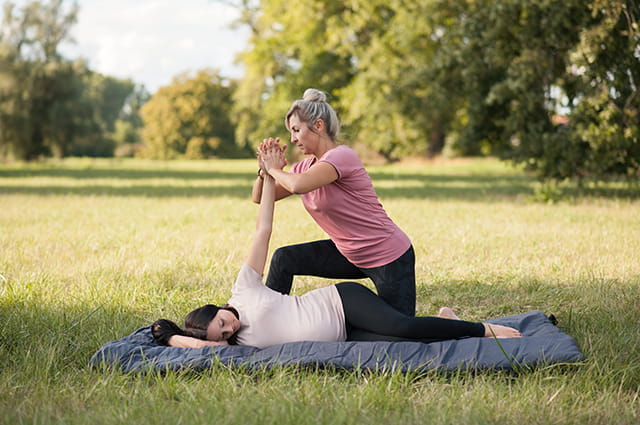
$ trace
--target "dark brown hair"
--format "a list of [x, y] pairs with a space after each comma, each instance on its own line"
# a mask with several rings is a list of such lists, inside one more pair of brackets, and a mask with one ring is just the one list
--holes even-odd
[[[207, 304], [188, 313], [184, 320], [184, 327], [183, 329], [187, 335], [200, 339], [207, 340], [207, 328], [220, 309], [231, 311], [239, 321], [239, 314], [236, 309], [226, 304], [221, 307], [211, 304]], [[237, 338], [235, 333], [226, 340], [230, 345], [237, 345]]]

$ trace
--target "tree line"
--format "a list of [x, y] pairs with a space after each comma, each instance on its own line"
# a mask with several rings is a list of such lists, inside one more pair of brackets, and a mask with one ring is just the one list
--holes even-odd
[[77, 10], [56, 0], [32, 3], [20, 13], [6, 2], [0, 44], [0, 154], [29, 159], [44, 155], [112, 154], [119, 146], [143, 156], [161, 158], [249, 155], [265, 136], [283, 134], [283, 114], [308, 86], [327, 90], [344, 123], [344, 141], [364, 146], [391, 161], [415, 155], [435, 156], [445, 151], [460, 155], [493, 155], [520, 164], [546, 178], [640, 177], [640, 7], [636, 0], [507, 0], [497, 2], [482, 0], [234, 0], [242, 15], [238, 23], [251, 29], [249, 44], [239, 57], [246, 74], [235, 82], [210, 69], [180, 75], [151, 96], [136, 84], [91, 72], [82, 61], [68, 62], [56, 50], [76, 19]]
[[67, 7], [62, 0], [46, 2], [32, 1], [19, 11], [12, 2], [5, 2], [0, 37], [0, 156], [30, 160], [46, 156], [111, 156], [119, 145], [137, 142], [136, 129], [142, 125], [137, 111], [148, 98], [148, 93], [140, 86], [129, 80], [122, 80], [100, 74], [89, 69], [84, 60], [68, 61], [59, 52], [60, 43], [68, 39], [70, 29], [76, 21], [77, 9], [75, 5]]
[[328, 88], [339, 108], [349, 140], [364, 143], [391, 160], [414, 154], [435, 155], [446, 147], [462, 155], [492, 154], [522, 164], [542, 176], [556, 178], [619, 175], [638, 178], [640, 171], [640, 4], [635, 0], [352, 0], [344, 1], [302, 0], [291, 2], [285, 0], [241, 1], [244, 24], [252, 28], [251, 44], [241, 58], [247, 70], [237, 89], [236, 104], [238, 118], [236, 138], [246, 143], [277, 131], [282, 110], [308, 86]]

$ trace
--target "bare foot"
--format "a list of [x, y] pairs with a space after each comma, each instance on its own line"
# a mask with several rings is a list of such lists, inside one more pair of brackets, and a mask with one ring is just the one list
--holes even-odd
[[485, 337], [510, 338], [516, 338], [522, 336], [520, 332], [516, 329], [510, 327], [499, 325], [493, 324], [483, 323], [485, 330]]
[[438, 317], [443, 318], [455, 320], [460, 320], [460, 318], [455, 314], [451, 308], [447, 307], [443, 307], [438, 310]]

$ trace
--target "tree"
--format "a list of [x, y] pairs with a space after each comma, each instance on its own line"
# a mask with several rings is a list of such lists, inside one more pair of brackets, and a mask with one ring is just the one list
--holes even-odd
[[294, 99], [301, 98], [305, 88], [314, 87], [328, 91], [338, 105], [337, 92], [350, 81], [352, 67], [349, 56], [334, 48], [336, 40], [330, 41], [332, 26], [331, 19], [341, 14], [345, 7], [343, 2], [326, 2], [315, 0], [303, 0], [296, 2], [274, 0], [257, 2], [244, 2], [243, 22], [251, 28], [250, 46], [240, 57], [245, 66], [245, 76], [240, 82], [234, 98], [234, 113], [236, 125], [236, 140], [241, 147], [255, 148], [264, 137], [281, 135], [284, 130], [284, 116]]
[[560, 84], [567, 96], [567, 104], [571, 109], [568, 137], [574, 152], [580, 153], [579, 159], [571, 169], [552, 174], [549, 170], [549, 161], [539, 161], [535, 164], [546, 174], [556, 177], [615, 176], [640, 177], [640, 4], [636, 1], [615, 0], [611, 1], [595, 0], [590, 5], [591, 17], [589, 24], [581, 33], [579, 42], [572, 51], [570, 57], [571, 64], [565, 78]]
[[[465, 97], [464, 116], [468, 122], [456, 143], [458, 148], [465, 153], [493, 153], [517, 163], [521, 163], [544, 178], [557, 178], [638, 174], [639, 146], [637, 121], [640, 60], [638, 21], [638, 6], [635, 2], [622, 0], [610, 1], [593, 0], [587, 3], [578, 0], [537, 2], [529, 0], [514, 0], [499, 2], [461, 0], [448, 7], [439, 19], [454, 23], [443, 35], [444, 42], [438, 52], [434, 69], [437, 83], [452, 88], [457, 96]], [[559, 113], [567, 113], [569, 124], [557, 125], [552, 119]]]
[[[439, 153], [446, 141], [461, 155], [493, 154], [524, 165], [544, 178], [630, 176], [640, 175], [638, 120], [640, 71], [639, 4], [633, 0], [548, 0], [508, 0], [497, 2], [485, 0], [348, 0], [342, 1], [304, 0], [291, 4], [282, 0], [243, 1], [245, 22], [253, 31], [249, 48], [241, 57], [247, 72], [237, 92], [238, 140], [252, 144], [282, 130], [281, 120], [288, 106], [307, 87], [318, 87], [330, 93], [346, 126], [349, 139], [365, 143], [391, 160], [407, 155]], [[558, 114], [568, 115], [569, 124], [558, 125], [554, 120]]]
[[142, 132], [145, 148], [142, 154], [148, 157], [167, 159], [180, 157], [195, 158], [204, 158], [215, 155], [221, 156], [245, 155], [249, 152], [239, 150], [234, 143], [234, 127], [230, 119], [232, 96], [235, 86], [233, 82], [220, 76], [217, 71], [208, 69], [198, 71], [194, 76], [184, 73], [174, 78], [171, 85], [160, 88], [141, 109], [141, 114], [144, 125]]
[[457, 99], [434, 85], [429, 77], [430, 67], [439, 44], [437, 33], [441, 24], [432, 18], [435, 6], [432, 2], [396, 0], [386, 1], [378, 0], [372, 1], [359, 0], [350, 2], [350, 7], [342, 18], [341, 31], [337, 31], [341, 38], [340, 46], [349, 51], [351, 60], [355, 67], [353, 80], [340, 92], [343, 116], [350, 124], [356, 138], [370, 146], [390, 160], [409, 155], [437, 155], [443, 150], [447, 130], [454, 116]]
[[143, 145], [140, 133], [143, 126], [142, 119], [140, 115], [140, 111], [142, 107], [148, 100], [150, 95], [143, 85], [137, 85], [131, 93], [126, 98], [117, 120], [115, 122], [115, 128], [113, 133], [113, 137], [116, 147], [114, 152], [115, 156], [134, 156], [142, 149]]
[[49, 154], [62, 155], [67, 147], [70, 135], [74, 132], [75, 124], [73, 114], [69, 113], [74, 100], [79, 96], [79, 86], [76, 74], [83, 64], [64, 61], [58, 51], [58, 45], [69, 37], [69, 31], [76, 18], [77, 10], [75, 6], [65, 9], [62, 0], [54, 0], [46, 4], [34, 1], [30, 3], [17, 14], [14, 3], [5, 2], [2, 29], [0, 33], [0, 62], [3, 66], [0, 75], [0, 153], [24, 159], [30, 159]]
[[69, 32], [76, 19], [77, 6], [65, 7], [62, 0], [46, 2], [33, 1], [18, 10], [12, 2], [5, 3], [2, 27], [0, 31], [0, 119], [0, 155], [24, 159], [32, 159], [44, 156], [86, 155], [91, 156], [112, 156], [114, 151], [116, 124], [117, 119], [130, 120], [135, 130], [141, 125], [136, 117], [139, 106], [142, 92], [129, 80], [121, 80], [90, 71], [83, 60], [67, 61], [58, 52], [59, 43], [69, 40]]
[[76, 133], [68, 150], [67, 154], [74, 156], [113, 156], [115, 148], [128, 143], [132, 144], [139, 143], [140, 139], [137, 134], [142, 124], [138, 114], [142, 104], [148, 96], [144, 87], [138, 86], [129, 79], [119, 79], [88, 70], [81, 75], [82, 93], [80, 98], [76, 100], [76, 113], [81, 119], [82, 126]]
[[280, 0], [261, 1], [259, 7], [252, 3], [244, 15], [253, 35], [248, 49], [241, 57], [247, 72], [237, 92], [238, 139], [254, 145], [266, 136], [277, 134], [283, 130], [282, 117], [293, 100], [300, 97], [306, 87], [315, 87], [328, 91], [343, 121], [348, 139], [367, 145], [391, 160], [410, 154], [437, 154], [442, 150], [447, 129], [455, 114], [455, 99], [434, 89], [429, 79], [424, 77], [439, 41], [431, 36], [435, 24], [429, 19], [431, 2], [416, 0], [355, 0], [335, 2], [308, 0], [292, 3]]

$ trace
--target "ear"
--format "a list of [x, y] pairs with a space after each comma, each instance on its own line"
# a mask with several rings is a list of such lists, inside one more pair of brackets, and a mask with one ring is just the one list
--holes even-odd
[[323, 131], [325, 126], [324, 122], [322, 119], [318, 119], [314, 124], [314, 128], [318, 131]]

